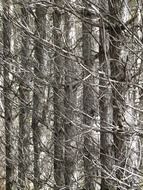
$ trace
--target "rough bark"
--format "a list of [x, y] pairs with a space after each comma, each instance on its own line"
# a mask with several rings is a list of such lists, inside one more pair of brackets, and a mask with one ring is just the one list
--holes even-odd
[[101, 154], [100, 158], [101, 160], [101, 190], [111, 190], [116, 189], [114, 182], [114, 178], [115, 176], [113, 171], [113, 167], [115, 163], [114, 147], [113, 146], [114, 144], [112, 131], [113, 127], [113, 108], [112, 104], [113, 98], [112, 87], [110, 82], [111, 74], [111, 67], [110, 58], [111, 60], [109, 49], [109, 32], [104, 28], [106, 28], [106, 24], [103, 19], [108, 15], [105, 14], [109, 12], [108, 2], [100, 1], [100, 6], [101, 10], [105, 10], [101, 13], [103, 17], [101, 18], [100, 25], [101, 25], [100, 30], [100, 36], [99, 57], [100, 77], [100, 118], [101, 136], [100, 134]]
[[[64, 178], [65, 176], [65, 185], [67, 190], [68, 190], [72, 189], [73, 185], [74, 172], [75, 168], [76, 154], [76, 149], [75, 144], [76, 146], [75, 137], [75, 125], [73, 125], [74, 119], [74, 112], [76, 97], [76, 93], [74, 87], [73, 88], [74, 80], [73, 80], [75, 73], [75, 63], [68, 59], [68, 52], [66, 55], [64, 69], [65, 67], [65, 97], [64, 101], [65, 111], [65, 122], [64, 126], [65, 134], [65, 173]], [[64, 16], [65, 18], [65, 25], [64, 29], [65, 33], [65, 49], [68, 51], [66, 52], [70, 51], [70, 50], [72, 46], [70, 35], [71, 29], [71, 27], [73, 27], [70, 22], [71, 22], [71, 15], [68, 13], [66, 11]]]
[[40, 126], [41, 128], [40, 122], [42, 119], [44, 95], [45, 84], [44, 83], [44, 49], [43, 45], [40, 40], [41, 39], [45, 39], [46, 37], [46, 15], [47, 11], [46, 10], [42, 5], [38, 4], [36, 6], [36, 13], [35, 11], [36, 16], [35, 21], [37, 38], [39, 39], [35, 40], [35, 58], [36, 60], [34, 64], [34, 72], [35, 76], [34, 81], [33, 103], [32, 125], [33, 135], [34, 156], [34, 189], [36, 190], [40, 189], [41, 184], [40, 183], [40, 163], [39, 159], [40, 153], [40, 141], [41, 131]]
[[[18, 187], [20, 190], [24, 189], [25, 185], [26, 173], [28, 169], [28, 163], [29, 161], [28, 157], [29, 153], [28, 152], [29, 148], [28, 147], [29, 143], [30, 123], [30, 117], [29, 113], [30, 107], [30, 91], [29, 87], [30, 77], [29, 71], [30, 73], [29, 52], [29, 36], [25, 35], [27, 34], [25, 32], [22, 37], [21, 59], [21, 63], [22, 69], [25, 71], [21, 71], [20, 77], [19, 92], [19, 100], [20, 98], [19, 107], [19, 134], [18, 151], [19, 155], [18, 156]], [[29, 25], [29, 18], [28, 13], [23, 4], [23, 6], [21, 10], [22, 24], [25, 25]]]
[[[126, 94], [126, 104], [127, 104], [125, 112], [125, 116], [126, 125], [130, 134], [132, 134], [128, 137], [127, 146], [127, 150], [126, 163], [126, 167], [125, 169], [129, 171], [125, 173], [127, 177], [127, 182], [130, 186], [132, 190], [135, 190], [140, 189], [139, 185], [140, 181], [139, 168], [140, 170], [141, 160], [141, 140], [139, 135], [140, 127], [140, 121], [142, 120], [140, 117], [141, 112], [136, 111], [133, 107], [138, 107], [139, 109], [141, 105], [142, 107], [142, 101], [139, 100], [140, 95], [139, 94], [139, 90], [138, 86], [136, 86], [130, 85], [128, 90]], [[140, 83], [140, 80], [142, 80], [142, 51], [140, 51], [141, 46], [137, 46], [138, 54], [138, 58], [136, 62], [132, 62], [132, 61], [128, 63], [129, 67], [129, 69], [133, 67], [134, 67], [131, 72], [130, 74], [132, 74], [136, 76], [132, 78], [132, 84]], [[143, 1], [139, 0], [137, 4], [138, 4], [137, 11], [137, 22], [138, 26], [142, 26], [142, 2]], [[142, 31], [141, 27], [138, 27], [137, 30], [138, 37], [141, 41], [142, 39]], [[129, 4], [128, 0], [125, 1]]]
[[[60, 54], [60, 50], [59, 50], [55, 48], [54, 57], [54, 85], [53, 89], [54, 95], [53, 94], [54, 114], [54, 168], [55, 190], [61, 189], [65, 185], [64, 172], [64, 74], [64, 70], [63, 65], [64, 67], [64, 61], [61, 55]], [[54, 45], [59, 47], [60, 49], [62, 46], [62, 36], [61, 27], [62, 17], [61, 10], [56, 7], [54, 7], [53, 18], [53, 27], [54, 25], [53, 33]], [[55, 0], [55, 4], [60, 5], [61, 5], [62, 1], [56, 0]]]
[[4, 82], [3, 92], [4, 94], [4, 105], [5, 123], [5, 156], [6, 158], [5, 162], [6, 168], [6, 190], [12, 190], [13, 180], [13, 173], [12, 154], [12, 143], [11, 138], [12, 140], [11, 132], [13, 123], [12, 122], [12, 111], [11, 92], [11, 82], [9, 76], [10, 67], [11, 57], [11, 31], [10, 12], [10, 0], [4, 0], [3, 3], [3, 60], [4, 68], [3, 66]]
[[115, 130], [114, 136], [115, 150], [116, 165], [119, 167], [116, 171], [117, 183], [119, 187], [123, 185], [119, 183], [118, 184], [118, 180], [121, 180], [123, 175], [123, 171], [121, 168], [124, 168], [125, 160], [125, 143], [124, 128], [122, 122], [123, 115], [124, 111], [123, 109], [124, 105], [124, 101], [123, 94], [125, 86], [125, 85], [122, 84], [125, 82], [125, 71], [126, 65], [124, 65], [125, 63], [120, 62], [120, 53], [121, 49], [120, 45], [121, 35], [121, 29], [116, 27], [118, 25], [119, 19], [121, 15], [120, 14], [121, 8], [119, 9], [121, 6], [119, 1], [116, 1], [112, 0], [109, 4], [109, 10], [111, 17], [110, 16], [110, 21], [112, 24], [108, 27], [110, 27], [109, 32], [110, 38], [109, 51], [111, 62], [110, 60], [111, 70], [111, 78], [116, 82], [112, 82], [113, 92], [113, 123]]
[[87, 132], [84, 136], [84, 150], [83, 148], [84, 156], [84, 163], [85, 183], [85, 189], [88, 190], [95, 190], [96, 188], [96, 180], [97, 172], [95, 155], [96, 151], [95, 137], [94, 130], [95, 118], [97, 113], [98, 107], [97, 102], [97, 98], [94, 87], [90, 84], [95, 84], [95, 78], [90, 72], [95, 74], [94, 71], [94, 64], [92, 60], [92, 55], [91, 51], [92, 47], [92, 28], [91, 24], [88, 24], [83, 21], [87, 21], [90, 23], [92, 22], [92, 18], [91, 13], [86, 10], [90, 7], [86, 1], [83, 1], [84, 10], [83, 11], [82, 33], [82, 50], [83, 62], [85, 68], [87, 68], [83, 70], [83, 82], [84, 80], [83, 87], [83, 116], [83, 123], [94, 128], [89, 132]]

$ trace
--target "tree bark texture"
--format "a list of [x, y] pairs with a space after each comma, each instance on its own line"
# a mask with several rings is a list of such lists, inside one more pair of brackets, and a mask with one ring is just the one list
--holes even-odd
[[36, 28], [37, 40], [35, 40], [35, 58], [36, 60], [34, 64], [34, 72], [35, 76], [34, 81], [33, 103], [32, 125], [33, 135], [34, 156], [34, 188], [35, 190], [39, 190], [41, 185], [40, 184], [40, 163], [39, 159], [40, 153], [40, 143], [41, 131], [40, 126], [41, 128], [40, 122], [42, 119], [43, 108], [44, 102], [44, 90], [45, 86], [44, 79], [44, 62], [45, 64], [44, 55], [44, 45], [42, 44], [42, 40], [46, 38], [46, 16], [47, 10], [41, 5], [37, 4], [36, 6], [36, 10], [35, 14], [36, 14], [35, 22]]
[[[65, 176], [64, 174], [65, 180], [65, 186], [67, 190], [71, 190], [73, 188], [74, 178], [74, 173], [76, 162], [76, 141], [75, 137], [76, 133], [76, 126], [72, 123], [74, 123], [74, 115], [75, 117], [74, 111], [76, 103], [76, 94], [75, 90], [73, 86], [75, 75], [75, 68], [76, 66], [74, 62], [67, 58], [69, 56], [67, 52], [65, 59], [65, 66], [64, 64], [65, 72], [65, 97], [64, 101], [65, 111], [65, 122], [64, 126], [65, 136], [65, 159], [64, 157], [65, 163]], [[72, 29], [73, 25], [68, 22], [72, 19], [70, 14], [67, 12], [66, 11], [64, 16], [65, 20], [65, 25], [64, 29], [65, 33], [65, 49], [68, 53], [72, 47], [72, 43], [69, 42], [71, 42], [70, 33]]]
[[111, 66], [110, 62], [111, 58], [110, 59], [109, 44], [109, 33], [106, 29], [106, 24], [103, 18], [105, 17], [108, 15], [106, 15], [109, 11], [108, 2], [105, 2], [101, 0], [100, 2], [100, 6], [101, 10], [105, 10], [102, 13], [103, 19], [102, 17], [100, 23], [100, 36], [99, 57], [100, 77], [100, 83], [99, 81], [100, 89], [100, 127], [101, 131], [100, 140], [101, 151], [100, 149], [101, 167], [101, 190], [115, 190], [116, 188], [113, 180], [115, 176], [113, 167], [115, 164], [114, 145], [114, 141], [112, 132], [113, 126], [113, 105], [112, 107], [113, 96], [112, 87], [110, 82], [111, 74]]
[[[61, 51], [57, 48], [56, 49], [57, 45], [60, 49], [62, 46], [62, 35], [61, 28], [62, 16], [61, 11], [58, 7], [54, 7], [53, 18], [53, 27], [54, 25], [53, 32], [53, 38], [55, 47], [54, 58], [54, 85], [53, 89], [54, 93], [53, 97], [54, 111], [54, 168], [55, 190], [58, 190], [65, 186], [64, 171], [64, 140], [65, 142], [64, 135], [64, 119], [65, 121], [64, 114], [64, 98], [65, 94], [64, 87], [64, 60], [62, 56], [60, 55]], [[61, 5], [62, 1], [54, 0], [55, 4], [60, 5]]]
[[3, 92], [4, 94], [4, 105], [5, 123], [5, 144], [6, 142], [5, 149], [5, 153], [6, 161], [5, 159], [6, 169], [6, 190], [12, 190], [13, 182], [13, 173], [12, 154], [12, 134], [11, 134], [13, 122], [12, 121], [12, 111], [11, 92], [11, 82], [9, 76], [10, 67], [11, 59], [11, 30], [10, 13], [10, 5], [11, 1], [9, 0], [4, 0], [3, 3], [3, 60], [4, 68], [3, 66], [4, 82]]
[[92, 23], [92, 18], [91, 13], [87, 11], [89, 7], [88, 3], [85, 1], [83, 1], [84, 10], [83, 11], [82, 33], [82, 49], [83, 63], [85, 68], [83, 71], [83, 123], [89, 126], [91, 126], [91, 131], [86, 133], [84, 136], [84, 147], [83, 151], [84, 155], [84, 163], [85, 183], [85, 189], [88, 190], [95, 190], [96, 188], [96, 180], [97, 172], [95, 155], [96, 151], [96, 146], [94, 132], [94, 127], [96, 115], [97, 114], [96, 109], [98, 109], [97, 98], [94, 87], [90, 84], [95, 84], [94, 69], [94, 64], [92, 60], [92, 55], [91, 51], [92, 47], [92, 25], [87, 23]]
[[[20, 75], [19, 94], [20, 101], [19, 102], [19, 133], [18, 154], [18, 175], [19, 187], [18, 185], [19, 190], [25, 189], [24, 188], [26, 183], [25, 182], [26, 178], [26, 174], [28, 170], [29, 164], [28, 166], [29, 160], [29, 151], [28, 153], [29, 148], [30, 147], [28, 147], [30, 143], [29, 141], [30, 135], [29, 137], [30, 131], [30, 86], [29, 88], [30, 82], [30, 71], [29, 52], [30, 52], [29, 47], [29, 36], [25, 35], [27, 34], [25, 32], [22, 37], [21, 57], [21, 62], [22, 70]], [[25, 5], [23, 5], [23, 7], [21, 9], [21, 16], [23, 25], [29, 25], [29, 12], [25, 9]]]

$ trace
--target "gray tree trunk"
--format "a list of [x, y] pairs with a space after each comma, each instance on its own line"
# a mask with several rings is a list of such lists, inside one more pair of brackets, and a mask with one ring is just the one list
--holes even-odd
[[[142, 122], [141, 114], [143, 114], [139, 111], [137, 111], [133, 108], [141, 108], [142, 110], [142, 101], [140, 98], [139, 91], [139, 87], [135, 85], [130, 85], [127, 90], [126, 95], [125, 93], [126, 109], [124, 115], [125, 121], [125, 125], [128, 130], [128, 134], [132, 134], [128, 136], [126, 144], [127, 150], [126, 158], [126, 162], [124, 176], [126, 176], [126, 181], [132, 190], [140, 189], [140, 185], [139, 187], [141, 177], [140, 174], [139, 170], [141, 165], [141, 140], [139, 134], [142, 127], [140, 128], [141, 120]], [[137, 45], [136, 50], [138, 52], [137, 56], [137, 60], [135, 63], [132, 59], [131, 62], [128, 62], [128, 70], [131, 70], [130, 74], [136, 75], [132, 78], [132, 84], [134, 84], [139, 83], [141, 87], [140, 81], [142, 84], [142, 53], [140, 45]], [[142, 26], [142, 1], [140, 0], [137, 3], [137, 21], [138, 26]], [[142, 31], [141, 27], [137, 27], [136, 31], [138, 35], [138, 40], [139, 38], [141, 42], [142, 40]], [[128, 5], [130, 1], [126, 0], [126, 4]], [[128, 17], [129, 19], [129, 15], [128, 13]]]
[[[19, 107], [19, 134], [18, 153], [19, 153], [18, 158], [18, 189], [20, 190], [24, 189], [26, 183], [25, 182], [26, 173], [28, 169], [29, 158], [28, 160], [29, 151], [28, 153], [29, 147], [28, 149], [29, 144], [30, 124], [30, 117], [29, 113], [30, 109], [30, 87], [29, 89], [30, 76], [29, 71], [30, 73], [29, 52], [29, 36], [25, 35], [27, 34], [25, 32], [22, 37], [21, 59], [22, 70], [20, 75], [19, 94], [19, 100], [20, 98]], [[23, 4], [23, 8], [21, 10], [22, 25], [29, 25], [29, 18], [28, 13]]]
[[33, 135], [34, 156], [34, 189], [36, 190], [40, 189], [40, 163], [39, 159], [40, 153], [40, 143], [41, 131], [40, 126], [41, 128], [40, 121], [42, 119], [44, 95], [45, 84], [44, 83], [44, 62], [45, 64], [44, 57], [44, 48], [42, 43], [41, 40], [46, 38], [46, 15], [47, 11], [42, 5], [38, 4], [36, 6], [36, 13], [35, 11], [36, 17], [35, 22], [36, 28], [37, 40], [35, 40], [35, 58], [36, 60], [34, 64], [34, 72], [35, 76], [34, 81], [33, 103], [32, 125]]
[[[74, 87], [74, 81], [73, 79], [75, 75], [75, 70], [74, 68], [76, 67], [75, 63], [71, 61], [68, 57], [69, 56], [68, 53], [66, 55], [64, 69], [65, 67], [65, 100], [64, 98], [65, 105], [64, 103], [65, 109], [65, 122], [64, 126], [65, 134], [65, 176], [64, 174], [65, 180], [65, 185], [67, 190], [71, 190], [73, 187], [73, 180], [74, 176], [73, 176], [75, 168], [76, 154], [76, 144], [75, 140], [76, 140], [74, 136], [75, 136], [75, 126], [73, 125], [74, 121], [74, 110], [76, 102], [76, 93]], [[71, 41], [70, 34], [72, 28], [70, 27], [73, 27], [71, 23], [71, 16], [69, 13], [65, 12], [65, 25], [64, 29], [65, 33], [65, 49], [67, 52], [71, 50], [72, 45]]]
[[109, 34], [106, 28], [107, 25], [103, 19], [107, 17], [106, 13], [109, 13], [109, 9], [107, 0], [106, 2], [101, 0], [100, 3], [101, 12], [102, 16], [100, 24], [100, 36], [99, 57], [100, 77], [100, 120], [101, 134], [100, 138], [101, 148], [101, 157], [100, 155], [101, 161], [101, 190], [111, 190], [116, 189], [114, 182], [114, 180], [115, 176], [113, 171], [115, 163], [114, 146], [114, 141], [112, 132], [113, 126], [113, 107], [112, 103], [113, 99], [112, 87], [110, 82], [111, 74], [110, 56], [109, 47]]
[[[63, 69], [64, 63], [64, 59], [60, 54], [61, 52], [57, 47], [62, 48], [62, 35], [61, 28], [62, 16], [60, 8], [54, 7], [53, 18], [53, 27], [54, 25], [53, 34], [54, 42], [53, 42], [56, 47], [55, 47], [54, 58], [54, 85], [53, 89], [54, 93], [53, 97], [54, 111], [54, 168], [55, 190], [61, 189], [65, 185], [64, 172], [64, 67]], [[62, 1], [56, 0], [54, 0], [55, 4], [60, 5], [61, 5]]]
[[3, 66], [4, 78], [4, 85], [3, 89], [4, 97], [4, 104], [5, 122], [5, 145], [6, 169], [6, 190], [12, 190], [13, 182], [13, 173], [12, 154], [12, 142], [11, 140], [12, 138], [11, 134], [13, 122], [12, 124], [12, 112], [11, 93], [11, 82], [9, 76], [10, 67], [11, 57], [11, 31], [10, 12], [10, 5], [11, 1], [9, 0], [4, 0], [3, 3], [3, 60], [4, 68]]
[[89, 10], [87, 9], [90, 8], [90, 7], [86, 1], [83, 1], [84, 10], [83, 11], [82, 33], [82, 50], [83, 62], [85, 68], [87, 68], [83, 70], [83, 108], [83, 122], [84, 124], [89, 126], [92, 128], [90, 132], [85, 133], [84, 138], [84, 150], [83, 148], [84, 156], [84, 163], [85, 183], [85, 189], [88, 190], [95, 190], [96, 188], [96, 180], [97, 172], [95, 155], [96, 151], [95, 136], [94, 125], [96, 121], [95, 120], [98, 108], [97, 98], [95, 90], [93, 86], [91, 85], [95, 83], [95, 77], [91, 74], [95, 74], [94, 63], [93, 63], [91, 50], [92, 48], [92, 25], [87, 23], [92, 23], [92, 16]]
[[[111, 16], [110, 21], [112, 24], [110, 27], [109, 31], [110, 39], [110, 50], [109, 50], [111, 62], [110, 61], [111, 67], [111, 78], [116, 82], [112, 82], [113, 92], [113, 124], [116, 131], [115, 130], [114, 137], [115, 149], [116, 167], [117, 165], [116, 174], [118, 190], [124, 188], [126, 181], [122, 181], [125, 172], [124, 170], [127, 157], [128, 157], [126, 152], [127, 148], [126, 149], [127, 145], [126, 139], [130, 137], [125, 137], [125, 130], [126, 128], [123, 122], [125, 119], [126, 112], [130, 111], [126, 109], [126, 99], [128, 99], [127, 86], [125, 82], [128, 80], [127, 75], [126, 77], [128, 70], [127, 72], [128, 66], [127, 68], [128, 62], [126, 53], [127, 55], [127, 50], [125, 50], [124, 55], [121, 56], [121, 51], [123, 48], [121, 45], [123, 35], [122, 33], [122, 29], [119, 24], [119, 22], [123, 22], [127, 16], [127, 11], [124, 7], [128, 6], [127, 2], [122, 3], [119, 1], [113, 0], [109, 2], [109, 9]], [[131, 116], [129, 120], [132, 120]], [[124, 17], [123, 19], [123, 15], [124, 13]]]

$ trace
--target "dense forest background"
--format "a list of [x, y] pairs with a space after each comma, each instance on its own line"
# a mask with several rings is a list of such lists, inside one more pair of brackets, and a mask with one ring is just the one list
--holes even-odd
[[141, 190], [143, 185], [143, 61], [143, 0], [0, 0], [0, 7], [0, 190], [124, 190]]

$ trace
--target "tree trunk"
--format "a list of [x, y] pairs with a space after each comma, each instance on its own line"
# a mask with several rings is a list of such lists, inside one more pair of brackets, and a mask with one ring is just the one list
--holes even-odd
[[[64, 67], [63, 69], [64, 63], [64, 58], [59, 54], [61, 53], [59, 49], [55, 48], [54, 57], [54, 85], [53, 89], [54, 93], [53, 99], [54, 109], [54, 168], [55, 190], [62, 189], [60, 188], [64, 187], [65, 182], [64, 175], [64, 94]], [[62, 48], [62, 35], [61, 28], [62, 16], [60, 8], [54, 7], [53, 18], [53, 22], [54, 30], [53, 28], [54, 45], [57, 47]], [[62, 1], [56, 0], [54, 0], [55, 4], [60, 5], [61, 5]]]
[[[142, 118], [140, 118], [141, 111], [136, 111], [134, 108], [142, 109], [142, 103], [141, 99], [139, 99], [140, 95], [139, 94], [139, 87], [135, 85], [129, 85], [129, 87], [126, 94], [126, 108], [124, 116], [126, 124], [126, 126], [128, 130], [130, 135], [128, 137], [126, 145], [127, 147], [126, 161], [125, 170], [129, 172], [124, 172], [127, 179], [127, 181], [126, 181], [131, 188], [132, 190], [136, 190], [141, 188], [139, 186], [140, 182], [140, 171], [139, 171], [141, 163], [141, 140], [139, 135], [140, 131], [140, 121], [142, 121]], [[131, 84], [137, 84], [139, 83], [141, 87], [140, 81], [142, 84], [142, 51], [140, 51], [140, 45], [137, 45], [136, 50], [138, 52], [137, 56], [137, 60], [136, 62], [132, 62], [132, 61], [128, 63], [128, 70], [131, 70], [130, 75], [133, 73], [134, 77], [128, 76], [133, 79], [132, 80]], [[142, 25], [142, 1], [140, 0], [136, 2], [138, 6], [137, 9], [137, 23], [139, 27], [137, 27], [136, 31], [138, 35], [138, 40], [139, 38], [141, 42], [142, 40], [142, 30], [140, 26]], [[128, 0], [126, 0], [128, 5], [129, 4]]]
[[9, 0], [4, 0], [3, 3], [3, 62], [4, 66], [3, 70], [4, 74], [4, 85], [3, 89], [4, 97], [4, 104], [5, 122], [5, 140], [6, 146], [5, 144], [6, 162], [6, 190], [12, 190], [13, 180], [13, 173], [12, 154], [12, 143], [11, 138], [12, 138], [11, 134], [13, 122], [12, 124], [12, 114], [11, 89], [11, 82], [9, 76], [10, 67], [11, 59], [11, 30], [10, 11], [10, 5], [11, 1]]
[[90, 8], [89, 4], [85, 1], [83, 1], [84, 10], [83, 11], [82, 33], [82, 48], [83, 62], [85, 68], [87, 68], [83, 70], [83, 108], [83, 122], [84, 124], [89, 126], [92, 128], [90, 132], [85, 133], [84, 138], [84, 150], [83, 148], [84, 154], [84, 163], [85, 183], [85, 189], [88, 190], [95, 190], [96, 188], [96, 180], [97, 172], [95, 155], [96, 151], [95, 136], [94, 125], [96, 122], [96, 118], [98, 107], [97, 98], [95, 90], [93, 86], [91, 85], [95, 83], [95, 76], [94, 78], [93, 73], [95, 74], [94, 64], [92, 58], [92, 52], [91, 54], [92, 48], [92, 28], [91, 24], [88, 24], [87, 22], [92, 23], [92, 18], [91, 14], [88, 10], [88, 8]]
[[[75, 63], [71, 61], [69, 56], [67, 52], [65, 60], [65, 67], [64, 65], [65, 71], [65, 101], [64, 99], [65, 105], [64, 103], [65, 109], [65, 122], [64, 126], [65, 132], [65, 185], [67, 190], [71, 190], [73, 187], [73, 182], [75, 166], [76, 156], [76, 147], [75, 131], [74, 118], [74, 111], [76, 100], [76, 94], [75, 90], [73, 86], [74, 86], [75, 70], [76, 65], [75, 64]], [[72, 31], [72, 27], [73, 27], [71, 23], [72, 19], [71, 15], [69, 13], [65, 12], [65, 25], [64, 29], [65, 33], [65, 48], [67, 51], [68, 53], [72, 47], [71, 37], [75, 38], [75, 36], [70, 37], [70, 32]]]
[[[111, 15], [110, 22], [113, 23], [110, 27], [109, 29], [110, 41], [110, 48], [109, 53], [110, 51], [111, 65], [111, 78], [116, 82], [112, 82], [113, 92], [113, 123], [115, 130], [114, 136], [115, 150], [116, 165], [117, 167], [116, 171], [117, 185], [118, 189], [121, 189], [125, 187], [125, 185], [129, 185], [126, 181], [122, 181], [123, 177], [126, 177], [125, 173], [126, 173], [125, 169], [126, 161], [128, 156], [127, 149], [127, 140], [129, 137], [128, 135], [128, 138], [125, 134], [127, 128], [128, 128], [123, 121], [126, 120], [126, 117], [127, 113], [133, 114], [130, 112], [130, 108], [128, 109], [126, 105], [130, 95], [129, 89], [128, 88], [125, 82], [129, 80], [127, 75], [128, 71], [128, 69], [131, 71], [128, 67], [127, 52], [129, 50], [124, 50], [122, 45], [121, 47], [121, 45], [123, 34], [122, 28], [121, 28], [119, 23], [124, 22], [122, 21], [126, 22], [125, 18], [125, 16], [127, 20], [127, 10], [124, 8], [129, 5], [128, 4], [127, 2], [122, 4], [120, 1], [113, 0], [109, 2], [109, 10]], [[134, 119], [130, 117], [130, 121], [131, 123]], [[125, 55], [122, 55], [123, 51]], [[124, 13], [124, 17], [123, 19], [123, 15]], [[122, 49], [122, 53], [121, 52]]]
[[[19, 185], [18, 186], [19, 190], [20, 190], [24, 189], [25, 185], [26, 173], [28, 169], [29, 163], [28, 155], [29, 155], [28, 148], [30, 141], [29, 143], [30, 123], [30, 117], [29, 113], [30, 109], [30, 91], [29, 87], [30, 77], [29, 71], [30, 73], [29, 52], [29, 36], [25, 35], [27, 34], [25, 32], [22, 37], [22, 43], [21, 56], [21, 60], [22, 70], [20, 75], [19, 94], [19, 100], [20, 98], [19, 107], [19, 134], [18, 153], [19, 153], [18, 160], [18, 181]], [[28, 12], [25, 8], [25, 5], [23, 5], [23, 7], [21, 10], [22, 16], [21, 14], [22, 20], [22, 24], [25, 25], [29, 25], [29, 19]]]
[[114, 146], [113, 136], [112, 132], [113, 126], [113, 107], [112, 103], [113, 99], [112, 88], [110, 80], [111, 76], [110, 54], [109, 51], [109, 34], [106, 28], [107, 25], [103, 19], [107, 17], [106, 13], [109, 13], [108, 4], [108, 2], [105, 2], [101, 0], [100, 2], [100, 6], [101, 10], [105, 10], [101, 13], [103, 15], [102, 16], [100, 24], [100, 36], [99, 57], [100, 77], [100, 120], [101, 134], [100, 138], [101, 148], [101, 157], [100, 155], [101, 161], [101, 190], [113, 190], [117, 188], [114, 185], [114, 180], [113, 180], [115, 176], [113, 171], [113, 167], [115, 163]]
[[38, 4], [36, 6], [36, 13], [35, 11], [36, 16], [35, 21], [37, 38], [39, 39], [35, 40], [35, 59], [36, 59], [34, 67], [34, 72], [35, 76], [34, 83], [33, 102], [33, 106], [32, 123], [33, 136], [34, 156], [34, 189], [36, 190], [40, 189], [40, 163], [39, 159], [40, 153], [40, 143], [41, 131], [40, 126], [41, 128], [40, 121], [41, 120], [42, 120], [43, 107], [44, 99], [44, 85], [45, 87], [44, 80], [44, 54], [44, 49], [43, 45], [40, 40], [41, 39], [45, 39], [46, 37], [46, 16], [47, 10], [42, 5]]

